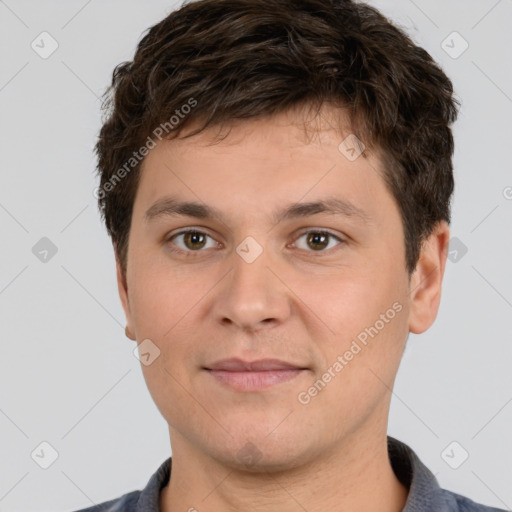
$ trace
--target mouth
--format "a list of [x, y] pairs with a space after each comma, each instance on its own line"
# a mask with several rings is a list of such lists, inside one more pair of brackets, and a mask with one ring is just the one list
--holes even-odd
[[235, 358], [218, 361], [209, 366], [203, 368], [213, 377], [215, 381], [222, 385], [238, 391], [256, 391], [270, 388], [278, 384], [286, 382], [294, 379], [308, 370], [307, 368], [297, 365], [276, 359], [264, 359], [250, 362]]

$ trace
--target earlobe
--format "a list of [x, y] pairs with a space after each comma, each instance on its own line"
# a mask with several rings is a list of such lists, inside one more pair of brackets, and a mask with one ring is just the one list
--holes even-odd
[[123, 309], [125, 313], [126, 319], [127, 324], [125, 328], [125, 335], [130, 339], [134, 341], [136, 340], [136, 337], [133, 333], [130, 305], [129, 303], [127, 281], [126, 277], [123, 271], [119, 260], [116, 255], [116, 270], [118, 290]]
[[450, 235], [448, 223], [441, 221], [437, 225], [432, 234], [424, 241], [417, 265], [410, 282], [410, 294], [411, 306], [409, 318], [409, 331], [415, 334], [419, 334], [427, 330], [433, 323], [437, 315], [440, 302], [442, 285], [448, 249]]
[[134, 341], [136, 341], [136, 338], [130, 330], [128, 324], [125, 328], [125, 336], [131, 340]]

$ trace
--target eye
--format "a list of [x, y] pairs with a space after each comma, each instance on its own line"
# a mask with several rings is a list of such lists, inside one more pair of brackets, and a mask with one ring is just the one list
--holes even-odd
[[[340, 245], [346, 242], [339, 237], [327, 231], [318, 230], [316, 231], [309, 231], [302, 234], [298, 237], [294, 243], [296, 245], [301, 249], [308, 250], [308, 246], [314, 252], [328, 252], [324, 249], [329, 249], [333, 246], [329, 243], [336, 240], [340, 243], [333, 245]], [[300, 245], [296, 242], [306, 236], [305, 242], [307, 247], [300, 247]]]
[[[214, 248], [219, 245], [211, 236], [204, 232], [197, 229], [190, 229], [190, 228], [173, 234], [166, 239], [170, 244], [169, 248], [173, 252], [182, 253], [188, 256], [195, 252], [201, 252], [202, 249]], [[302, 233], [292, 244], [300, 249], [310, 252], [326, 252], [334, 246], [342, 244], [346, 242], [340, 237], [324, 230], [313, 230]], [[298, 242], [305, 237], [305, 245]], [[208, 245], [208, 239], [210, 239], [210, 245]]]
[[[172, 251], [177, 252], [199, 252], [201, 249], [215, 247], [216, 243], [209, 235], [196, 229], [188, 229], [174, 234], [166, 240], [179, 248], [177, 249], [171, 248]], [[182, 237], [183, 246], [181, 246], [174, 241], [179, 238]], [[209, 237], [213, 243], [208, 246], [206, 241]]]

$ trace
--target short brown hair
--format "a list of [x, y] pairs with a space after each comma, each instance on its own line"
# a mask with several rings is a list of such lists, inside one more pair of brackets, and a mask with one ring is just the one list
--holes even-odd
[[454, 185], [452, 167], [453, 139], [450, 127], [457, 117], [458, 101], [454, 98], [452, 83], [430, 55], [376, 9], [366, 4], [348, 0], [199, 0], [186, 3], [149, 29], [139, 43], [133, 61], [122, 62], [114, 68], [111, 86], [105, 91], [103, 107], [108, 113], [95, 147], [101, 180], [96, 198], [122, 269], [126, 271], [128, 241], [133, 205], [138, 184], [144, 146], [148, 147], [156, 128], [164, 125], [167, 139], [177, 137], [184, 128], [194, 121], [201, 121], [201, 126], [187, 135], [192, 136], [209, 126], [228, 124], [236, 119], [248, 119], [280, 113], [302, 104], [321, 106], [328, 103], [344, 107], [349, 113], [352, 131], [367, 147], [380, 149], [385, 169], [383, 179], [400, 208], [405, 238], [407, 271], [411, 274], [416, 267], [422, 244], [441, 219], [450, 222], [450, 203]]

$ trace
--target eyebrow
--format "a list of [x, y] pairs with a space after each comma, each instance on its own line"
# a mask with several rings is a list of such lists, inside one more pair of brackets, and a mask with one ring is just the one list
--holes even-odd
[[[358, 219], [364, 223], [370, 222], [371, 218], [365, 211], [359, 208], [349, 201], [340, 199], [335, 197], [329, 197], [324, 199], [310, 202], [291, 203], [284, 208], [273, 212], [271, 217], [275, 223], [296, 218], [300, 218], [322, 213]], [[161, 217], [187, 216], [202, 219], [217, 218], [222, 220], [224, 216], [221, 211], [212, 206], [196, 202], [188, 201], [181, 201], [171, 197], [165, 197], [156, 201], [153, 205], [149, 207], [144, 216], [145, 221], [148, 223], [154, 219]]]

